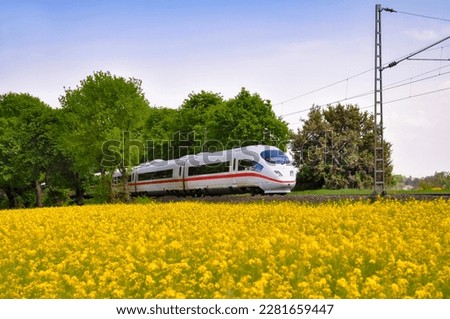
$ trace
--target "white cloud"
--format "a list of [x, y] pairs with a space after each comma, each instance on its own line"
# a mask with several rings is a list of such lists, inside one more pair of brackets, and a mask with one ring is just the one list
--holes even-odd
[[409, 130], [424, 128], [429, 128], [433, 126], [427, 113], [423, 110], [414, 110], [416, 111], [402, 113], [394, 112], [391, 116], [391, 121], [397, 126], [402, 126], [404, 129]]
[[406, 35], [416, 40], [423, 41], [431, 41], [440, 39], [440, 37], [437, 31], [433, 29], [411, 29], [406, 31]]

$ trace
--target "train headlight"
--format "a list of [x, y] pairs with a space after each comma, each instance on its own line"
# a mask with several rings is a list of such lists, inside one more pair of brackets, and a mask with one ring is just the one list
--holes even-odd
[[274, 170], [275, 173], [280, 177], [284, 176], [281, 174], [282, 173], [277, 170]]

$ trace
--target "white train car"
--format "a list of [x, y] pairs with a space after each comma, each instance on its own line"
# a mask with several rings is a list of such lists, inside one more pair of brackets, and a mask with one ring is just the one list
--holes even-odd
[[187, 191], [193, 193], [207, 194], [222, 193], [247, 193], [245, 192], [266, 194], [275, 193], [288, 193], [295, 185], [295, 181], [297, 170], [290, 162], [287, 156], [277, 148], [267, 146], [259, 145], [257, 146], [250, 146], [212, 153], [201, 153], [191, 157], [185, 164], [185, 186]]
[[183, 189], [182, 166], [174, 160], [165, 161], [161, 160], [153, 160], [153, 161], [139, 165], [132, 170], [129, 181], [129, 189], [133, 195], [159, 196], [174, 192], [176, 193], [181, 189]]
[[[179, 159], [166, 161], [157, 160], [137, 166], [132, 170], [129, 180], [129, 190], [134, 195], [160, 196], [168, 194], [200, 196], [233, 193], [272, 194], [282, 194], [289, 193], [295, 185], [297, 170], [283, 152], [276, 147], [263, 145], [256, 145], [211, 153], [207, 152], [194, 155], [189, 155]], [[115, 181], [119, 180], [120, 173], [115, 173]]]

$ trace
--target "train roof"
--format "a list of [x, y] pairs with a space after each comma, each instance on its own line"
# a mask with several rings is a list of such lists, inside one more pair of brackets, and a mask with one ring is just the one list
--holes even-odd
[[265, 145], [251, 145], [249, 146], [241, 147], [225, 150], [214, 152], [201, 152], [194, 155], [188, 155], [181, 158], [190, 164], [187, 166], [194, 166], [200, 164], [214, 164], [220, 161], [226, 161], [230, 160], [234, 156], [241, 155], [240, 158], [258, 159], [262, 151], [269, 150], [279, 150], [277, 147]]
[[149, 162], [143, 163], [138, 166], [134, 167], [133, 170], [135, 170], [139, 173], [143, 173], [148, 171], [163, 170], [172, 169], [181, 166], [185, 162], [179, 159], [167, 160], [156, 159]]
[[[238, 147], [231, 149], [213, 152], [201, 152], [194, 155], [186, 155], [177, 159], [167, 160], [157, 159], [143, 163], [137, 166], [133, 167], [133, 171], [137, 171], [139, 173], [143, 173], [149, 171], [172, 169], [180, 166], [184, 166], [187, 161], [189, 166], [201, 164], [210, 164], [217, 163], [217, 161], [231, 160], [232, 155], [241, 154], [244, 158], [246, 157], [259, 158], [262, 151], [269, 150], [280, 150], [276, 147], [267, 145], [248, 145], [250, 146]], [[121, 175], [119, 171], [113, 175]]]

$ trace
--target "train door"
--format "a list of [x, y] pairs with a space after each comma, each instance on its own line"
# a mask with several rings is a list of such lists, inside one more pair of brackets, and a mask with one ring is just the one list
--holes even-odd
[[137, 179], [136, 170], [132, 170], [128, 178], [129, 187], [131, 184], [131, 191], [132, 193], [136, 193], [137, 191]]
[[186, 191], [186, 174], [187, 170], [185, 165], [180, 165], [179, 168], [179, 178], [181, 178], [182, 182], [182, 192], [185, 193]]
[[236, 157], [234, 155], [231, 162], [232, 163], [231, 166], [230, 172], [232, 175], [233, 176], [232, 181], [232, 188], [237, 188], [237, 184], [236, 173], [238, 170], [238, 166], [237, 168], [238, 162], [238, 161]]

